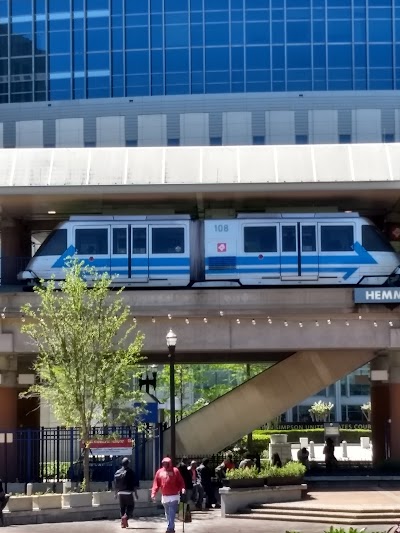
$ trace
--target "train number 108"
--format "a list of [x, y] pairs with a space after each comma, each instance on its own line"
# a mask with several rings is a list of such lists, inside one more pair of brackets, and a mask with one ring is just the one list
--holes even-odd
[[227, 224], [223, 225], [224, 224], [219, 224], [214, 226], [215, 228], [215, 232], [228, 232], [229, 230], [229, 226]]

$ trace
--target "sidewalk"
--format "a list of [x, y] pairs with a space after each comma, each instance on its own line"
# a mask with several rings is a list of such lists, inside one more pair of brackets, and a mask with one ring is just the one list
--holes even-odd
[[[289, 522], [291, 523], [249, 520], [221, 519], [218, 510], [204, 513], [193, 513], [193, 522], [185, 525], [185, 533], [284, 533], [288, 530], [304, 533], [322, 533], [328, 528], [324, 525]], [[10, 532], [17, 533], [113, 533], [121, 531], [119, 521], [111, 522], [89, 522], [54, 524], [44, 524], [28, 526], [17, 526], [10, 528]], [[138, 533], [165, 533], [165, 520], [161, 518], [145, 518], [130, 521], [129, 530]], [[369, 526], [367, 531], [387, 531], [388, 526]], [[176, 533], [182, 533], [182, 522], [176, 522]]]

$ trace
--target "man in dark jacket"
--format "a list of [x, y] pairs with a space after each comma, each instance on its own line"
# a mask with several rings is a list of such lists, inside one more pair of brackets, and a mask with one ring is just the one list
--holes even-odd
[[122, 467], [116, 472], [114, 477], [115, 483], [115, 488], [116, 498], [118, 495], [121, 515], [121, 528], [128, 528], [128, 519], [133, 517], [134, 505], [134, 501], [133, 494], [135, 494], [136, 499], [138, 499], [137, 488], [139, 487], [134, 471], [129, 467], [130, 463], [128, 458], [124, 458], [122, 462]]
[[201, 465], [197, 469], [199, 477], [200, 483], [206, 495], [206, 507], [211, 508], [216, 502], [212, 480], [212, 472], [209, 466], [209, 459], [203, 458]]
[[188, 470], [188, 459], [185, 457], [183, 457], [179, 465], [178, 464], [178, 469], [183, 479], [185, 484], [186, 493], [190, 498], [190, 493], [187, 491], [192, 491], [193, 485], [191, 476], [189, 471]]

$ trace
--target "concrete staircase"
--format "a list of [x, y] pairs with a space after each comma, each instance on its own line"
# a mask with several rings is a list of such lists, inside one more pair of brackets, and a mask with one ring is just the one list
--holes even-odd
[[365, 508], [361, 506], [346, 506], [306, 505], [299, 503], [297, 504], [267, 504], [244, 510], [238, 514], [230, 515], [226, 516], [230, 518], [271, 521], [315, 523], [321, 524], [357, 526], [368, 525], [394, 525], [400, 523], [400, 506], [390, 506], [371, 508]]
[[[367, 363], [375, 357], [375, 352], [366, 350], [337, 351], [333, 350], [300, 351], [278, 363], [176, 424], [176, 452], [178, 456], [199, 456], [217, 453], [250, 432], [276, 417], [290, 408], [342, 378], [342, 377]], [[170, 452], [170, 437], [168, 429], [164, 434], [164, 455]]]

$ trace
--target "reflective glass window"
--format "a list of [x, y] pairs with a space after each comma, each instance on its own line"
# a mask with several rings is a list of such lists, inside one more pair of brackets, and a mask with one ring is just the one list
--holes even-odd
[[147, 254], [147, 238], [146, 236], [147, 232], [146, 228], [132, 227], [132, 254]]
[[208, 24], [205, 28], [205, 41], [206, 45], [229, 45], [229, 25], [225, 24]]
[[316, 251], [316, 228], [313, 224], [309, 226], [301, 226], [302, 244], [302, 252], [312, 252]]
[[36, 257], [41, 256], [60, 256], [66, 251], [67, 247], [67, 229], [57, 229], [50, 234], [39, 248], [35, 254]]
[[297, 236], [296, 227], [294, 226], [287, 226], [283, 225], [281, 230], [282, 238], [282, 252], [297, 252], [297, 239], [296, 234]]
[[166, 227], [152, 228], [152, 254], [177, 254], [184, 253], [185, 249], [184, 228], [176, 227], [164, 228]]
[[393, 252], [393, 248], [388, 240], [375, 226], [367, 225], [362, 225], [362, 244], [364, 248], [368, 251], [387, 252]]
[[246, 23], [246, 42], [250, 45], [265, 44], [269, 43], [270, 36], [269, 31], [269, 25], [262, 23]]
[[108, 230], [100, 228], [96, 229], [93, 228], [89, 229], [75, 229], [75, 247], [78, 255], [104, 255], [108, 254]]
[[277, 252], [277, 226], [248, 226], [244, 228], [244, 253], [273, 252]]
[[86, 8], [88, 11], [93, 10], [108, 10], [109, 8], [109, 0], [86, 0]]
[[165, 31], [166, 47], [187, 47], [189, 43], [189, 37], [188, 24], [173, 24], [165, 26]]
[[354, 237], [354, 230], [352, 225], [321, 225], [321, 252], [349, 252], [353, 251]]
[[62, 53], [69, 53], [71, 44], [70, 37], [71, 39], [71, 35], [69, 31], [63, 31], [59, 32], [49, 32], [49, 53], [55, 54]]
[[127, 254], [127, 228], [113, 228], [113, 255], [123, 255]]
[[11, 0], [11, 16], [31, 15], [32, 13], [32, 1], [30, 0]]
[[147, 49], [149, 46], [149, 35], [147, 27], [137, 27], [133, 30], [126, 32], [126, 49]]
[[[50, 14], [53, 13], [58, 13], [67, 12], [69, 13], [71, 8], [70, 1], [71, 0], [48, 0], [48, 9]], [[18, 1], [16, 2], [20, 1], [22, 0], [16, 0]]]

